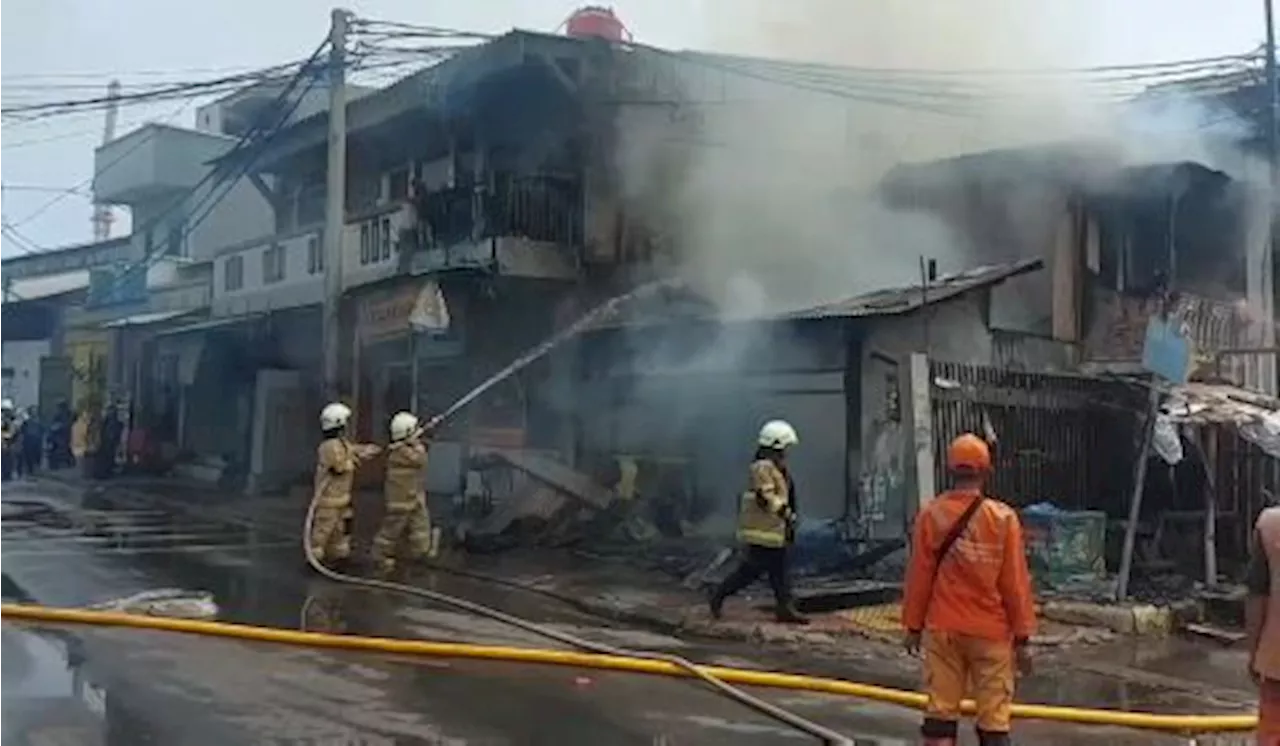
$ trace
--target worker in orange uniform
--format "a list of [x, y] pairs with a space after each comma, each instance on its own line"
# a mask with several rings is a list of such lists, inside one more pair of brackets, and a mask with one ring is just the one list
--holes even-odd
[[988, 444], [973, 434], [963, 434], [951, 443], [945, 456], [954, 486], [925, 505], [916, 517], [904, 595], [903, 620], [906, 629], [905, 646], [912, 655], [919, 654], [923, 638], [925, 688], [928, 698], [922, 733], [926, 746], [956, 745], [961, 702], [969, 694], [977, 703], [976, 732], [982, 746], [1009, 745], [1016, 668], [1029, 673], [1031, 660], [1027, 642], [1035, 630], [1032, 586], [1026, 559], [1023, 533], [1016, 510], [982, 492], [993, 462]]
[[347, 560], [351, 553], [349, 523], [353, 514], [351, 493], [356, 467], [360, 462], [375, 457], [382, 449], [377, 445], [352, 443], [347, 436], [347, 429], [352, 413], [348, 406], [340, 402], [327, 404], [322, 410], [320, 420], [323, 439], [318, 447], [313, 496], [316, 506], [309, 537], [310, 545], [317, 561], [330, 565]]
[[1280, 506], [1272, 506], [1262, 510], [1255, 525], [1254, 546], [1246, 581], [1248, 592], [1245, 609], [1246, 625], [1246, 637], [1250, 654], [1249, 671], [1259, 689], [1259, 721], [1256, 741], [1258, 746], [1280, 746]]

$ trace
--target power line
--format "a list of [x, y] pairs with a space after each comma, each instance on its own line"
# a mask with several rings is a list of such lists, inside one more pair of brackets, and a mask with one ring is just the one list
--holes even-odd
[[82, 188], [77, 186], [65, 187], [48, 186], [17, 184], [0, 184], [0, 191], [30, 192], [56, 193], [61, 194], [69, 191], [75, 193], [80, 193], [86, 196], [91, 196], [82, 192]]
[[[178, 241], [185, 241], [230, 191], [238, 180], [247, 174], [264, 150], [264, 146], [281, 130], [286, 126], [323, 70], [321, 66], [313, 66], [328, 44], [327, 37], [301, 65], [267, 111], [275, 111], [276, 105], [287, 101], [293, 90], [306, 77], [310, 81], [290, 107], [268, 126], [256, 122], [238, 141], [201, 179], [140, 228], [135, 227], [133, 233], [145, 235], [162, 223], [207, 185], [211, 185], [209, 191], [189, 211], [190, 215], [205, 209], [194, 221], [186, 221]], [[121, 277], [147, 268], [164, 253], [160, 250], [154, 250], [122, 270]], [[225, 172], [226, 164], [241, 163], [232, 175]], [[224, 186], [223, 191], [214, 199], [215, 191]], [[238, 158], [234, 158], [239, 151], [246, 151]]]
[[[170, 83], [147, 90], [114, 98], [97, 96], [73, 99], [59, 99], [5, 106], [0, 106], [0, 115], [4, 116], [6, 125], [39, 122], [55, 117], [71, 116], [105, 109], [114, 105], [122, 108], [173, 100], [182, 100], [231, 94], [253, 85], [273, 82], [290, 73], [298, 63], [293, 63], [240, 75], [211, 80]], [[412, 65], [415, 59], [375, 59], [375, 54], [371, 52], [361, 55], [353, 55], [350, 68], [354, 72], [374, 72], [385, 73]], [[381, 52], [376, 53], [383, 58], [391, 56]]]
[[[149, 143], [156, 133], [152, 130], [139, 139], [129, 147], [123, 150], [100, 168], [96, 168], [89, 178], [54, 197], [18, 222], [17, 226], [25, 225], [51, 208], [66, 198], [76, 193], [92, 186], [94, 180], [108, 172], [125, 158]], [[171, 121], [179, 116], [191, 105], [189, 100], [167, 117], [165, 121]]]
[[8, 238], [19, 246], [25, 254], [39, 253], [44, 251], [45, 249], [17, 230], [15, 226], [7, 220], [3, 220], [0, 224], [0, 229]]

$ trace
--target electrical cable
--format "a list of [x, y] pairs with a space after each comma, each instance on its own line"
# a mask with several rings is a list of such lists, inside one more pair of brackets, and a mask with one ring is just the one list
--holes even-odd
[[[190, 199], [208, 184], [216, 181], [206, 194], [189, 209], [189, 214], [194, 214], [208, 203], [207, 208], [193, 224], [189, 221], [183, 228], [178, 241], [184, 241], [223, 199], [263, 152], [262, 144], [285, 126], [304, 98], [302, 94], [270, 127], [264, 127], [261, 122], [256, 122], [246, 131], [232, 148], [219, 159], [219, 165], [209, 169], [199, 181], [173, 200], [168, 207], [154, 217], [143, 227], [133, 229], [135, 234], [149, 232], [168, 219]], [[310, 79], [307, 90], [315, 84], [315, 75], [309, 75], [311, 64], [318, 59], [328, 42], [326, 38], [301, 66], [272, 104], [279, 105], [286, 101], [300, 81], [306, 76]], [[130, 264], [120, 272], [120, 277], [148, 268], [160, 257], [164, 255], [164, 246], [159, 247]], [[229, 167], [239, 170], [235, 176], [228, 178], [225, 172], [226, 164], [237, 164]], [[212, 196], [218, 188], [226, 186], [215, 200]], [[252, 153], [247, 158], [244, 152], [252, 149]]]

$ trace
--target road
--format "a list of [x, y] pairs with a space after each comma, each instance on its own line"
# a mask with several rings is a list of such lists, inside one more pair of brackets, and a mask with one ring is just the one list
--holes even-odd
[[[31, 626], [6, 622], [3, 626], [3, 743], [38, 744], [733, 744], [805, 743], [809, 740], [689, 681], [558, 667], [346, 653], [121, 629]], [[370, 591], [340, 587], [310, 576], [299, 563], [296, 543], [284, 537], [262, 537], [246, 527], [177, 518], [162, 511], [95, 511], [73, 506], [38, 483], [12, 483], [4, 488], [3, 561], [5, 595], [53, 605], [83, 605], [158, 587], [200, 588], [214, 592], [224, 619], [291, 628], [547, 647], [546, 641], [490, 621]], [[733, 647], [711, 650], [670, 637], [600, 622], [547, 599], [448, 576], [427, 575], [417, 580], [594, 639], [630, 647], [678, 651], [707, 662], [752, 666], [761, 659], [758, 651]], [[916, 743], [917, 714], [903, 709], [844, 698], [777, 692], [756, 692], [803, 715], [855, 737], [860, 744], [885, 746]], [[1028, 742], [1053, 746], [1092, 743], [1159, 745], [1187, 742], [1183, 739], [1124, 731], [1028, 723], [1020, 728]], [[19, 501], [52, 502], [54, 510], [17, 507]]]

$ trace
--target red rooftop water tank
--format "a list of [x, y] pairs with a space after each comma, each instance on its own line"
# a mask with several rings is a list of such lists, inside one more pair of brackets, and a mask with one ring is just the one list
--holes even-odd
[[610, 8], [598, 6], [584, 6], [573, 13], [565, 23], [566, 36], [581, 38], [586, 37], [602, 38], [612, 42], [624, 42], [631, 36], [625, 26]]

